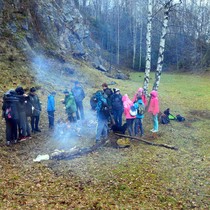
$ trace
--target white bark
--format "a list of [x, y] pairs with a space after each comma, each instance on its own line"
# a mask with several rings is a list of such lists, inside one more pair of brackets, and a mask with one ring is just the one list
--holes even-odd
[[171, 0], [167, 2], [164, 7], [164, 17], [162, 29], [162, 32], [160, 40], [159, 53], [158, 58], [156, 71], [155, 76], [155, 81], [153, 86], [153, 90], [158, 90], [159, 85], [162, 71], [164, 57], [165, 45], [165, 41], [167, 32], [168, 24], [169, 14], [171, 9], [173, 5], [173, 0]]
[[137, 36], [136, 32], [137, 34], [137, 30], [136, 17], [137, 19], [136, 14], [136, 6], [134, 1], [133, 8], [133, 56], [132, 65], [133, 69], [135, 68], [136, 54], [136, 45], [137, 39], [136, 34]]
[[120, 62], [120, 7], [119, 2], [118, 0], [118, 4], [117, 19], [117, 49], [116, 62], [118, 66]]
[[146, 95], [148, 91], [149, 77], [151, 69], [151, 39], [152, 23], [152, 0], [148, 0], [148, 14], [147, 27], [146, 44], [146, 50], [147, 48], [146, 57], [146, 65], [145, 70], [144, 83], [143, 88]]

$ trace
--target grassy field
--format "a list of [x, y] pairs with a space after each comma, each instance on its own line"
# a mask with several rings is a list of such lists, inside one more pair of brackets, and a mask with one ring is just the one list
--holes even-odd
[[[103, 209], [140, 209], [144, 210], [157, 209], [209, 209], [210, 203], [209, 173], [210, 153], [210, 104], [210, 84], [208, 75], [180, 74], [164, 73], [162, 76], [159, 91], [160, 106], [162, 111], [169, 107], [173, 115], [180, 114], [186, 118], [186, 122], [171, 121], [170, 125], [160, 125], [160, 131], [157, 136], [153, 136], [149, 131], [152, 127], [151, 115], [146, 114], [144, 119], [145, 139], [157, 143], [172, 145], [178, 147], [178, 151], [147, 145], [137, 140], [132, 140], [130, 148], [116, 149], [109, 144], [92, 153], [70, 160], [52, 160], [34, 163], [33, 159], [39, 154], [51, 153], [59, 145], [63, 146], [47, 128], [47, 119], [43, 110], [42, 119], [42, 133], [34, 135], [32, 140], [9, 147], [4, 146], [4, 121], [1, 122], [0, 157], [0, 209]], [[116, 81], [116, 87], [120, 88], [122, 94], [127, 93], [131, 98], [143, 81], [143, 73], [130, 73], [130, 80], [125, 81], [108, 79], [100, 73], [85, 69], [87, 73], [82, 80], [87, 96], [85, 100], [86, 113], [89, 113], [89, 96], [105, 81], [109, 82]], [[94, 144], [95, 129], [88, 130], [87, 123], [81, 126], [87, 133], [77, 138], [75, 145], [83, 145]], [[51, 78], [48, 82], [53, 83], [56, 90], [63, 90], [70, 79], [76, 79], [65, 75], [62, 85], [55, 84], [56, 79]], [[46, 107], [47, 88], [42, 87], [38, 92], [43, 102], [43, 107]], [[58, 111], [62, 109], [61, 103], [57, 102], [57, 107], [56, 119], [66, 115]], [[70, 136], [65, 145], [72, 146], [72, 140]], [[58, 102], [63, 96], [59, 91], [57, 97]], [[153, 74], [149, 83], [153, 85]], [[109, 138], [116, 138], [112, 133]], [[89, 117], [86, 123], [91, 120]]]

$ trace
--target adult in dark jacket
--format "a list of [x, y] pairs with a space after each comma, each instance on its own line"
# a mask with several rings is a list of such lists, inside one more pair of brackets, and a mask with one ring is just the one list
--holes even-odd
[[111, 103], [112, 111], [115, 123], [115, 125], [120, 126], [118, 127], [122, 126], [122, 119], [123, 109], [124, 111], [123, 107], [122, 96], [120, 93], [120, 90], [116, 88], [114, 91], [114, 93], [111, 97]]
[[100, 91], [99, 91], [96, 93], [97, 103], [96, 109], [97, 113], [97, 126], [96, 139], [96, 143], [100, 141], [102, 136], [103, 137], [106, 139], [108, 136], [108, 124], [109, 112], [109, 108], [107, 103], [107, 99], [104, 97], [102, 92]]
[[52, 91], [48, 97], [47, 104], [48, 119], [49, 121], [49, 127], [51, 130], [54, 126], [54, 120], [55, 104], [55, 98], [56, 92], [54, 91]]
[[26, 135], [27, 133], [26, 137], [30, 139], [31, 137], [31, 128], [30, 124], [32, 115], [32, 104], [31, 104], [29, 96], [27, 97], [26, 98], [25, 104], [26, 116]]
[[75, 81], [74, 87], [71, 90], [74, 96], [74, 97], [76, 104], [77, 110], [76, 112], [77, 120], [81, 119], [80, 118], [80, 116], [83, 121], [84, 119], [84, 115], [83, 100], [85, 98], [85, 94], [83, 89], [78, 81]]
[[20, 86], [15, 89], [16, 94], [16, 98], [17, 96], [19, 100], [18, 105], [18, 111], [19, 117], [18, 122], [19, 136], [19, 140], [22, 141], [26, 140], [27, 136], [27, 125], [26, 108], [26, 101], [28, 97], [25, 93], [24, 89]]
[[4, 95], [3, 100], [2, 113], [2, 117], [5, 118], [6, 126], [6, 145], [10, 146], [9, 145], [13, 142], [16, 143], [17, 141], [17, 123], [19, 115], [18, 114], [18, 110], [17, 108], [19, 99], [16, 97], [16, 93], [14, 90], [10, 90]]
[[30, 90], [29, 96], [30, 102], [32, 105], [32, 109], [31, 124], [32, 132], [41, 132], [41, 130], [39, 128], [39, 124], [41, 108], [41, 104], [39, 98], [36, 93], [36, 88], [32, 87]]
[[103, 83], [102, 85], [103, 93], [105, 94], [103, 94], [106, 99], [107, 99], [107, 103], [110, 108], [111, 108], [111, 96], [113, 95], [113, 91], [108, 87], [107, 83]]

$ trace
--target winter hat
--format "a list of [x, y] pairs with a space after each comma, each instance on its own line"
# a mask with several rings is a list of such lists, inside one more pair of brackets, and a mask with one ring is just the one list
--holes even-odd
[[116, 92], [120, 91], [120, 89], [116, 88], [115, 91]]
[[31, 87], [33, 88], [30, 88], [30, 92], [36, 92], [36, 88], [35, 87]]
[[69, 92], [66, 88], [63, 92], [65, 94], [69, 94]]
[[23, 95], [24, 93], [24, 89], [20, 86], [18, 86], [15, 90], [15, 92], [19, 95]]

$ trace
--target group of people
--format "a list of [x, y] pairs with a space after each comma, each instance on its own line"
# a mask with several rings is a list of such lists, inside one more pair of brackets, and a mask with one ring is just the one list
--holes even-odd
[[[36, 132], [41, 132], [41, 131], [39, 127], [39, 123], [41, 108], [41, 104], [39, 98], [36, 93], [36, 88], [32, 87], [27, 95], [22, 87], [20, 86], [14, 90], [10, 90], [5, 93], [3, 99], [2, 113], [2, 117], [5, 118], [6, 126], [6, 144], [9, 145], [12, 143], [16, 143], [19, 141], [23, 141], [27, 139], [27, 138], [31, 138], [31, 132], [35, 133]], [[29, 117], [30, 119], [30, 124], [29, 121]]]
[[[153, 122], [153, 127], [151, 130], [152, 133], [158, 132], [158, 120], [159, 106], [158, 95], [157, 91], [153, 90], [150, 94], [151, 98], [148, 105], [146, 94], [145, 96], [143, 88], [139, 88], [135, 94], [132, 101], [127, 94], [121, 96], [120, 89], [114, 88], [116, 89], [111, 90], [106, 83], [102, 83], [102, 91], [97, 91], [95, 95], [96, 106], [92, 102], [92, 106], [97, 112], [97, 116], [98, 124], [96, 134], [96, 142], [100, 142], [102, 138], [108, 138], [108, 124], [111, 120], [111, 124], [114, 124], [115, 128], [126, 128], [122, 124], [123, 113], [126, 120], [126, 127], [130, 136], [139, 136], [137, 135], [143, 136], [144, 134], [143, 124], [144, 112], [142, 109], [145, 110], [145, 107], [148, 106], [148, 112], [152, 114]], [[132, 107], [136, 110], [135, 114], [132, 114], [131, 107]]]
[[[119, 88], [110, 89], [106, 83], [102, 83], [102, 90], [97, 91], [90, 100], [91, 107], [96, 111], [97, 115], [96, 142], [100, 142], [102, 138], [106, 139], [108, 137], [109, 125], [113, 125], [119, 129], [122, 127], [128, 130], [129, 136], [143, 136], [144, 132], [143, 125], [144, 111], [145, 107], [148, 106], [148, 112], [152, 113], [153, 121], [153, 127], [152, 132], [158, 132], [158, 116], [159, 110], [158, 93], [154, 89], [150, 94], [151, 98], [148, 105], [146, 94], [145, 96], [143, 88], [139, 88], [135, 94], [132, 101], [127, 94], [122, 96]], [[31, 133], [40, 132], [39, 123], [41, 108], [41, 103], [34, 87], [31, 88], [27, 95], [22, 87], [18, 87], [14, 90], [10, 90], [4, 94], [2, 110], [2, 115], [6, 123], [6, 143], [9, 145], [18, 141], [23, 141], [31, 137]], [[65, 98], [60, 101], [65, 105], [65, 109], [69, 122], [75, 122], [80, 119], [85, 120], [83, 102], [85, 97], [85, 93], [79, 82], [75, 81], [74, 86], [70, 91], [68, 90], [63, 91]], [[49, 123], [49, 127], [51, 130], [54, 126], [55, 98], [56, 92], [52, 91], [48, 96], [47, 105], [47, 110]], [[122, 126], [123, 121], [123, 113], [127, 122]], [[136, 110], [135, 114], [132, 114], [131, 107]]]
[[[31, 138], [31, 133], [41, 132], [41, 129], [39, 127], [40, 114], [42, 109], [41, 107], [41, 103], [37, 94], [36, 93], [36, 88], [34, 87], [30, 88], [29, 94], [26, 94], [23, 88], [19, 86], [14, 90], [10, 90], [5, 93], [3, 99], [2, 116], [5, 120], [6, 124], [6, 144], [9, 145], [13, 143], [17, 143], [19, 141], [24, 141]], [[75, 122], [80, 119], [84, 120], [84, 116], [83, 99], [85, 98], [85, 94], [83, 89], [78, 81], [75, 81], [74, 86], [70, 91], [66, 90], [62, 93], [64, 93], [65, 97], [62, 101], [65, 106], [65, 110], [67, 114], [69, 122]], [[55, 98], [56, 92], [52, 91], [48, 96], [47, 103], [47, 109], [49, 125], [49, 129], [54, 129], [54, 124], [55, 102]]]

